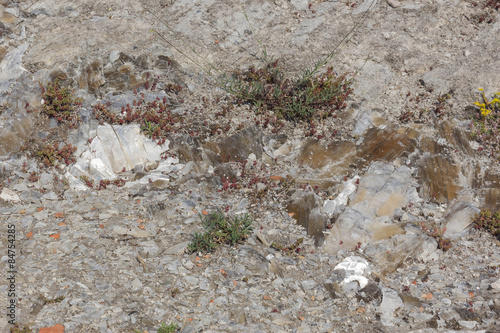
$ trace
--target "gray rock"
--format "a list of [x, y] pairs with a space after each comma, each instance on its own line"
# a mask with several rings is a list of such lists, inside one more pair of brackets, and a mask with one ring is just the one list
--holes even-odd
[[396, 291], [392, 289], [384, 287], [381, 287], [382, 295], [382, 301], [379, 307], [379, 311], [381, 312], [381, 318], [383, 326], [395, 326], [396, 322], [395, 315], [394, 317], [394, 312], [398, 309], [404, 306], [403, 302]]
[[5, 96], [10, 90], [17, 79], [27, 71], [22, 65], [22, 60], [24, 54], [28, 48], [28, 43], [24, 43], [8, 53], [3, 59], [0, 64], [0, 97], [5, 99]]
[[444, 218], [445, 219], [444, 223], [443, 223], [446, 229], [443, 235], [448, 238], [455, 239], [461, 236], [472, 223], [474, 218], [476, 214], [479, 214], [480, 210], [474, 205], [470, 203], [466, 202], [456, 202], [449, 208]]

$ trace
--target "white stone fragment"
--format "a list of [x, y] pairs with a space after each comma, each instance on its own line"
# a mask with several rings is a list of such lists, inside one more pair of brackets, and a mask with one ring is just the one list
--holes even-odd
[[344, 280], [344, 284], [355, 281], [359, 283], [360, 287], [363, 288], [368, 284], [368, 280], [365, 276], [369, 275], [371, 271], [368, 263], [365, 259], [356, 256], [352, 256], [345, 259], [334, 268], [334, 270], [342, 269], [346, 271], [346, 276]]
[[18, 195], [13, 191], [7, 188], [4, 188], [1, 193], [0, 195], [0, 199], [2, 199], [5, 201], [10, 201], [16, 203], [20, 201], [20, 199]]
[[334, 200], [325, 200], [323, 207], [323, 211], [331, 217], [335, 213], [337, 213], [338, 208], [343, 205], [347, 205], [349, 196], [356, 190], [356, 181], [360, 178], [356, 175], [351, 179], [347, 181], [343, 189]]

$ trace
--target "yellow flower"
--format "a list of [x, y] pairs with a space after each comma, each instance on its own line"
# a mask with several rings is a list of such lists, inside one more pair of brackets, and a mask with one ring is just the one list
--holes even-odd
[[489, 103], [492, 104], [500, 104], [500, 99], [499, 98], [495, 98]]
[[476, 102], [473, 104], [482, 108], [485, 108], [485, 103], [483, 103]]
[[491, 113], [491, 110], [485, 109], [486, 108], [481, 108], [481, 110], [480, 110], [483, 117], [485, 117]]
[[483, 91], [483, 88], [478, 88], [479, 91]]

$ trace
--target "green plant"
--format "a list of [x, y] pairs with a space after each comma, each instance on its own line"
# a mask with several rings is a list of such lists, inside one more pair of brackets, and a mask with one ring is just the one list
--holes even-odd
[[33, 332], [31, 328], [27, 325], [24, 325], [20, 326], [20, 324], [16, 323], [15, 322], [14, 326], [9, 328], [10, 333], [31, 333]]
[[39, 294], [39, 298], [43, 303], [43, 305], [50, 304], [58, 303], [63, 301], [65, 298], [64, 296], [60, 296], [56, 298], [48, 298], [41, 294]]
[[[161, 323], [160, 327], [157, 330], [158, 333], [173, 333], [178, 331], [179, 329], [178, 325], [174, 323], [170, 323], [168, 326], [164, 323]], [[147, 331], [134, 330], [135, 333], [144, 333]]]
[[475, 218], [473, 222], [476, 229], [481, 229], [486, 231], [490, 233], [494, 236], [500, 239], [500, 212], [496, 212], [494, 215], [490, 210], [482, 210]]
[[159, 127], [159, 125], [155, 125], [151, 122], [147, 120], [144, 120], [144, 125], [141, 126], [141, 131], [145, 132], [146, 135], [150, 137], [152, 137], [155, 133], [156, 131]]
[[194, 232], [192, 241], [188, 246], [188, 253], [201, 252], [205, 253], [214, 251], [219, 245], [224, 244], [235, 245], [247, 238], [249, 234], [253, 229], [252, 225], [253, 221], [249, 215], [247, 214], [242, 217], [226, 218], [222, 212], [218, 211], [209, 214], [204, 217], [200, 215], [201, 223], [206, 232], [202, 233]]
[[31, 182], [37, 182], [40, 178], [40, 177], [36, 171], [32, 171], [34, 172], [29, 173], [29, 178], [27, 179]]
[[180, 129], [183, 122], [182, 118], [171, 113], [168, 107], [166, 97], [163, 100], [150, 102], [146, 102], [143, 100], [135, 101], [133, 106], [128, 105], [121, 108], [121, 116], [115, 114], [109, 111], [105, 105], [99, 104], [93, 106], [93, 114], [100, 124], [106, 123], [124, 125], [122, 124], [139, 123], [141, 131], [153, 140], [157, 140], [157, 144], [164, 144], [167, 136], [172, 132], [176, 132]]
[[259, 113], [263, 108], [273, 111], [279, 118], [290, 120], [306, 120], [320, 113], [324, 116], [331, 116], [333, 112], [346, 106], [345, 101], [352, 92], [353, 78], [348, 79], [347, 74], [338, 76], [331, 67], [324, 73], [311, 76], [305, 71], [302, 76], [295, 79], [286, 78], [278, 60], [266, 63], [264, 67], [257, 69], [252, 67], [244, 73], [236, 73], [225, 85], [225, 89], [234, 96], [240, 102], [245, 102], [253, 104]]
[[432, 230], [427, 227], [424, 222], [420, 222], [420, 226], [425, 233], [429, 236], [435, 238], [438, 243], [438, 248], [444, 250], [442, 251], [446, 251], [448, 250], [452, 247], [451, 240], [449, 239], [444, 237], [444, 233], [446, 230], [446, 228], [440, 229], [436, 227], [435, 226]]
[[78, 127], [79, 122], [79, 118], [76, 107], [81, 105], [82, 99], [73, 97], [73, 93], [69, 88], [61, 87], [59, 78], [52, 83], [48, 83], [45, 87], [40, 83], [40, 87], [42, 91], [43, 107], [43, 112], [47, 114], [48, 116], [56, 119], [60, 123], [64, 122], [70, 124], [70, 128], [74, 127]]
[[59, 162], [66, 163], [64, 164], [68, 165], [75, 162], [76, 160], [72, 154], [78, 149], [70, 144], [67, 144], [60, 148], [55, 144], [46, 144], [41, 150], [37, 151], [35, 156], [47, 167], [52, 166]]
[[499, 157], [500, 147], [500, 92], [495, 93], [490, 102], [484, 92], [480, 87], [482, 98], [482, 102], [474, 102], [477, 112], [473, 115], [473, 119], [471, 127], [471, 136], [484, 146], [479, 149], [486, 152], [490, 157]]
[[282, 253], [290, 254], [294, 252], [299, 253], [301, 250], [300, 245], [303, 243], [304, 239], [302, 238], [298, 238], [293, 244], [289, 245], [283, 244], [280, 242], [272, 242], [270, 246], [275, 249], [284, 252]]
[[157, 332], [160, 333], [172, 333], [177, 331], [178, 329], [178, 325], [174, 323], [169, 323], [171, 324], [167, 326], [165, 323], [161, 323], [161, 325], [158, 329]]
[[[156, 30], [152, 30], [158, 37], [207, 74], [223, 89], [232, 95], [240, 102], [250, 103], [256, 106], [257, 112], [261, 112], [263, 108], [273, 111], [278, 117], [290, 120], [307, 120], [318, 113], [323, 117], [340, 108], [345, 107], [345, 101], [352, 91], [353, 78], [348, 78], [348, 73], [338, 76], [331, 67], [323, 74], [319, 73], [322, 68], [331, 61], [341, 48], [349, 42], [360, 26], [366, 19], [376, 3], [374, 0], [353, 27], [341, 40], [328, 55], [320, 59], [313, 65], [307, 68], [296, 78], [288, 78], [277, 60], [270, 56], [261, 40], [257, 39], [262, 51], [264, 64], [260, 69], [252, 68], [243, 73], [235, 73], [231, 74], [216, 67], [202, 56], [182, 38], [178, 38], [185, 47], [191, 51], [190, 53], [184, 51]], [[179, 36], [168, 24], [146, 8], [143, 9], [148, 12], [158, 21], [162, 23], [174, 36]], [[246, 13], [244, 13], [248, 23], [253, 30]]]

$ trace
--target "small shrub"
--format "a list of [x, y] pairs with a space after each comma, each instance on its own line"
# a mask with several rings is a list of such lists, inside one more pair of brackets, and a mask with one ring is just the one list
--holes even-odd
[[290, 254], [294, 252], [298, 253], [302, 250], [301, 249], [300, 247], [303, 242], [303, 238], [298, 238], [293, 244], [289, 245], [285, 245], [280, 242], [272, 242], [270, 246], [275, 249], [281, 251], [286, 254]]
[[253, 221], [249, 215], [244, 215], [241, 219], [240, 217], [228, 218], [221, 212], [214, 212], [204, 217], [200, 216], [203, 228], [206, 229], [204, 233], [195, 232], [192, 240], [188, 247], [188, 253], [201, 252], [205, 253], [214, 251], [219, 245], [224, 244], [235, 245], [246, 239], [248, 235], [253, 229], [252, 225]]
[[43, 112], [49, 116], [56, 119], [60, 123], [69, 123], [71, 128], [78, 127], [79, 122], [79, 118], [76, 107], [81, 105], [82, 100], [78, 98], [73, 98], [73, 92], [68, 88], [61, 87], [60, 83], [60, 79], [56, 79], [53, 83], [48, 83], [45, 88], [41, 83], [40, 86], [42, 91], [43, 105]]
[[494, 236], [500, 239], [500, 212], [496, 212], [494, 215], [490, 210], [482, 210], [476, 217], [473, 222], [476, 229], [481, 229], [486, 231], [490, 233]]
[[44, 296], [41, 294], [39, 294], [39, 298], [43, 303], [43, 305], [50, 304], [58, 303], [62, 302], [65, 298], [64, 296], [60, 296], [56, 298], [48, 298]]
[[29, 178], [27, 179], [31, 182], [37, 182], [40, 178], [40, 177], [36, 171], [32, 171], [34, 172], [29, 173]]
[[481, 88], [482, 102], [475, 102], [474, 104], [477, 108], [477, 113], [473, 115], [472, 130], [471, 134], [473, 138], [483, 145], [483, 149], [489, 156], [498, 158], [500, 150], [500, 92], [495, 93], [490, 102]]
[[94, 186], [94, 180], [85, 175], [81, 175], [83, 176], [80, 176], [80, 180], [88, 187], [91, 188], [95, 188], [98, 190], [103, 190], [107, 188], [108, 186], [113, 185], [117, 187], [122, 187], [125, 185], [126, 181], [122, 178], [118, 178], [112, 181], [107, 179], [100, 180], [98, 186]]
[[58, 162], [67, 164], [65, 165], [69, 165], [77, 161], [73, 155], [77, 148], [71, 145], [72, 144], [67, 144], [60, 148], [55, 144], [46, 144], [41, 150], [37, 151], [35, 156], [47, 167], [56, 165]]
[[178, 325], [174, 323], [169, 323], [171, 324], [167, 326], [165, 323], [161, 323], [161, 325], [158, 329], [157, 332], [160, 333], [170, 333], [177, 332], [178, 330]]
[[17, 323], [15, 323], [14, 326], [10, 327], [9, 332], [12, 333], [31, 333], [33, 332], [31, 328], [27, 325], [21, 325]]
[[336, 110], [344, 108], [346, 99], [354, 91], [351, 87], [353, 80], [345, 74], [338, 76], [330, 66], [326, 73], [313, 76], [305, 75], [294, 80], [286, 78], [278, 60], [267, 63], [263, 68], [257, 69], [252, 67], [244, 73], [238, 73], [232, 78], [227, 80], [225, 86], [227, 91], [234, 95], [238, 101], [252, 103], [259, 112], [263, 108], [271, 110], [280, 118], [291, 120], [307, 120], [315, 114], [322, 113], [329, 116]]
[[451, 240], [443, 236], [445, 231], [446, 231], [446, 228], [440, 229], [436, 227], [431, 230], [422, 222], [420, 225], [423, 231], [429, 236], [435, 238], [438, 243], [438, 248], [443, 250], [444, 252], [450, 249], [452, 246]]
[[[174, 323], [169, 323], [171, 324], [167, 326], [165, 323], [161, 323], [161, 325], [157, 330], [158, 333], [173, 333], [178, 331], [179, 329], [178, 325]], [[135, 333], [144, 333], [147, 331], [134, 330]]]
[[473, 7], [478, 7], [483, 10], [478, 14], [473, 16], [473, 17], [477, 22], [478, 23], [493, 23], [495, 20], [495, 12], [498, 12], [500, 9], [500, 0], [484, 0], [480, 2], [474, 2], [472, 3]]

